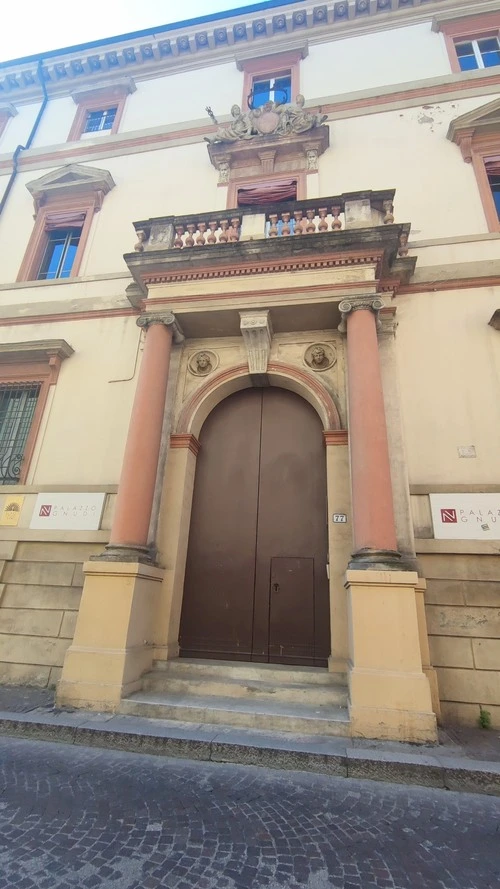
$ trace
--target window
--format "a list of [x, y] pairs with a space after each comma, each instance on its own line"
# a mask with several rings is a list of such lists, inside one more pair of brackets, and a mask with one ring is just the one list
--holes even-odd
[[291, 72], [284, 72], [280, 74], [272, 77], [262, 78], [258, 76], [253, 79], [251, 96], [249, 102], [253, 108], [260, 107], [270, 100], [282, 104], [286, 104], [292, 102], [291, 79]]
[[464, 42], [460, 41], [455, 43], [456, 51], [460, 69], [464, 71], [490, 67], [500, 65], [500, 43], [498, 37], [493, 36]]
[[69, 277], [74, 263], [82, 229], [78, 228], [62, 229], [53, 229], [49, 232], [45, 251], [37, 278], [39, 280], [44, 280]]
[[500, 12], [491, 13], [461, 18], [457, 20], [450, 19], [446, 21], [446, 14], [436, 16], [433, 28], [443, 33], [452, 71], [458, 73], [487, 68], [500, 65]]
[[76, 164], [70, 164], [26, 184], [34, 199], [35, 209], [35, 223], [18, 276], [17, 281], [46, 281], [67, 279], [78, 275], [94, 214], [100, 210], [105, 196], [115, 186], [109, 171]]
[[489, 158], [485, 157], [484, 161], [486, 172], [497, 215], [500, 222], [500, 156], [497, 157]]
[[25, 383], [0, 383], [0, 485], [7, 485], [19, 483], [25, 450], [42, 384], [38, 382], [29, 382]]
[[81, 90], [72, 94], [73, 99], [78, 108], [68, 136], [68, 141], [73, 141], [88, 137], [90, 134], [110, 136], [118, 131], [126, 100], [128, 95], [135, 91], [136, 87], [132, 79], [128, 78], [115, 82], [112, 86]]
[[259, 107], [269, 101], [284, 103], [291, 103], [300, 92], [300, 62], [307, 54], [307, 45], [300, 49], [259, 58], [237, 58], [238, 69], [244, 72], [243, 97], [242, 105], [244, 110], [250, 105], [255, 108]]
[[117, 114], [117, 106], [104, 110], [100, 110], [88, 111], [83, 133], [92, 133], [107, 130], [111, 130]]
[[0, 486], [22, 484], [26, 482], [29, 466], [50, 389], [57, 382], [62, 362], [73, 354], [73, 349], [64, 339], [52, 340], [37, 340], [33, 342], [0, 343]]

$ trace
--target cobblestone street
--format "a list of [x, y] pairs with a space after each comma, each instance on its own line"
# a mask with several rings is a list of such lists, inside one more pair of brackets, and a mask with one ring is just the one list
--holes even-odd
[[169, 759], [38, 742], [1, 738], [0, 851], [0, 889], [158, 889], [231, 889], [302, 886], [315, 889], [496, 889], [500, 884], [500, 799], [495, 798], [246, 767]]

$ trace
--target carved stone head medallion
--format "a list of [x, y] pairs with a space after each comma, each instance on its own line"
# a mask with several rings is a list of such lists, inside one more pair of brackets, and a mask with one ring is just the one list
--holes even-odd
[[205, 350], [195, 353], [190, 359], [188, 365], [189, 371], [196, 376], [206, 376], [215, 370], [218, 365], [218, 357], [214, 352]]
[[336, 357], [335, 350], [329, 345], [321, 343], [317, 343], [307, 347], [304, 357], [305, 362], [312, 370], [321, 372], [329, 369], [335, 365], [336, 361]]

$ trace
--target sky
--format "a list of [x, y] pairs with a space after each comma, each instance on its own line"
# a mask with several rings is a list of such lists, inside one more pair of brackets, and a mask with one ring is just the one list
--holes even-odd
[[86, 0], [80, 4], [72, 4], [65, 0], [24, 0], [18, 5], [10, 0], [0, 0], [0, 61], [4, 61], [137, 30], [251, 5], [258, 0], [174, 0]]

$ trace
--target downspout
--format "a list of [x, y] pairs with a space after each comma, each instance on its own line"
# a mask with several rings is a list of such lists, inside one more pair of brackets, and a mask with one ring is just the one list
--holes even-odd
[[49, 99], [46, 86], [42, 72], [42, 65], [43, 61], [41, 57], [38, 62], [38, 76], [43, 92], [43, 100], [27, 141], [25, 145], [18, 145], [15, 150], [13, 156], [13, 168], [3, 196], [0, 202], [0, 216], [1, 216], [12, 188], [18, 172], [18, 162], [21, 152], [30, 149]]

